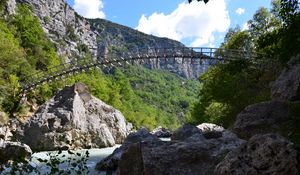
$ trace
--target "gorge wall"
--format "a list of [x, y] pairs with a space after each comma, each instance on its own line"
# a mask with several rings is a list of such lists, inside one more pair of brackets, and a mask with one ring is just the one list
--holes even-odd
[[[90, 54], [92, 59], [101, 59], [106, 49], [114, 52], [118, 54], [122, 54], [122, 52], [138, 52], [141, 48], [149, 50], [156, 47], [166, 47], [171, 48], [184, 46], [183, 44], [177, 41], [166, 38], [162, 38], [148, 35], [128, 27], [113, 23], [104, 19], [86, 19], [79, 15], [63, 0], [8, 0], [7, 10], [9, 14], [15, 13], [16, 4], [25, 3], [31, 5], [35, 15], [39, 18], [42, 26], [44, 30], [56, 47], [57, 53], [67, 61], [70, 61], [74, 59], [81, 59]], [[142, 63], [145, 66], [149, 68], [156, 68], [168, 70], [186, 78], [193, 79], [197, 78], [206, 68], [205, 66], [188, 62], [184, 62], [180, 59], [176, 59], [175, 62], [159, 62], [159, 64], [150, 61]]]

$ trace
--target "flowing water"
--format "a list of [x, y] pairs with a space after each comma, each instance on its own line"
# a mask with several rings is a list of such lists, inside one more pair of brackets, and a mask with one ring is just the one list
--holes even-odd
[[[38, 152], [33, 154], [31, 158], [30, 167], [37, 170], [41, 173], [30, 173], [30, 175], [45, 174], [49, 173], [50, 171], [50, 166], [46, 166], [44, 162], [39, 161], [38, 159], [49, 160], [51, 159], [50, 156], [51, 155], [56, 157], [51, 157], [57, 159], [60, 161], [64, 161], [64, 163], [59, 164], [59, 169], [62, 170], [66, 170], [70, 168], [70, 164], [68, 164], [68, 160], [72, 160], [74, 158], [80, 158], [80, 156], [76, 156], [77, 153], [84, 156], [87, 150], [89, 154], [89, 157], [88, 157], [85, 165], [88, 167], [89, 171], [88, 175], [106, 175], [106, 172], [100, 172], [95, 170], [95, 167], [98, 162], [106, 157], [111, 154], [114, 150], [120, 146], [121, 145], [117, 145], [113, 147], [104, 148], [100, 149], [86, 149], [74, 151], [71, 152], [75, 154], [70, 154], [66, 151], [62, 151], [62, 153], [58, 154], [58, 151], [52, 151]], [[1, 173], [0, 174], [5, 174], [9, 174], [10, 169], [5, 169], [7, 170]], [[77, 171], [74, 171], [74, 175], [75, 173]]]

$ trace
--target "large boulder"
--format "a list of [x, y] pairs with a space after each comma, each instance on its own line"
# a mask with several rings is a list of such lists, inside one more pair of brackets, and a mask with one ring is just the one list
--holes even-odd
[[[201, 175], [212, 174], [216, 165], [221, 161], [228, 152], [239, 147], [244, 142], [228, 131], [223, 131], [226, 132], [223, 137], [212, 139], [203, 139], [191, 141], [189, 139], [172, 141], [170, 142], [155, 141], [145, 142], [140, 142], [130, 145], [128, 149], [122, 154], [118, 167], [117, 174], [121, 175], [125, 175], [129, 174], [134, 175], [139, 175], [143, 174], [150, 175], [185, 175], [189, 174], [194, 175]], [[195, 133], [197, 136], [199, 133]], [[194, 136], [190, 136], [189, 138]]]
[[185, 141], [189, 140], [191, 141], [204, 139], [204, 138], [203, 134], [201, 130], [195, 126], [191, 125], [183, 125], [183, 126], [174, 131], [171, 137], [171, 140], [174, 141]]
[[171, 130], [170, 132], [168, 129], [167, 129], [160, 126], [156, 128], [151, 132], [151, 133], [156, 136], [160, 138], [167, 138], [172, 136]]
[[290, 115], [289, 114], [289, 104], [285, 102], [275, 101], [266, 101], [268, 102], [263, 102], [247, 106], [241, 113], [239, 113], [235, 122], [233, 129], [238, 136], [242, 138], [248, 139], [256, 134], [259, 134], [273, 132], [279, 132], [280, 127], [282, 124], [282, 122], [289, 120]]
[[136, 132], [130, 133], [125, 140], [121, 147], [117, 148], [113, 153], [104, 159], [99, 162], [96, 166], [97, 171], [98, 170], [107, 171], [116, 170], [118, 166], [118, 163], [123, 153], [126, 152], [130, 145], [141, 142], [152, 142], [150, 141], [157, 142], [161, 142], [159, 138], [157, 136], [153, 135], [145, 128], [141, 128]]
[[8, 163], [6, 162], [10, 160], [17, 161], [22, 161], [27, 159], [27, 161], [30, 157], [32, 153], [32, 152], [29, 146], [25, 144], [18, 142], [5, 141], [1, 139], [0, 140], [0, 165], [3, 164]]
[[218, 164], [215, 171], [215, 174], [222, 175], [242, 175], [240, 174], [263, 175], [275, 174], [278, 175], [297, 175], [300, 173], [299, 170], [300, 164], [298, 154], [294, 148], [292, 143], [280, 136], [275, 134], [267, 134], [265, 135], [256, 135], [251, 138], [247, 143], [243, 144], [240, 148], [233, 151], [228, 154], [223, 161]]
[[211, 123], [203, 123], [197, 126], [197, 128], [199, 128], [202, 132], [205, 138], [209, 139], [211, 138], [215, 138], [222, 137], [222, 135], [225, 130], [222, 126], [219, 126], [215, 124]]
[[272, 84], [271, 91], [271, 96], [273, 100], [288, 101], [295, 101], [300, 100], [300, 55], [298, 55], [290, 60], [288, 63], [288, 66], [281, 74]]
[[83, 83], [78, 83], [70, 87], [66, 87], [60, 91], [52, 98], [40, 107], [30, 120], [24, 125], [23, 130], [20, 134], [21, 140], [28, 145], [34, 150], [53, 150], [57, 149], [96, 148], [114, 146], [116, 143], [121, 144], [126, 137], [128, 133], [124, 116], [117, 110], [91, 95], [90, 94], [87, 87]]

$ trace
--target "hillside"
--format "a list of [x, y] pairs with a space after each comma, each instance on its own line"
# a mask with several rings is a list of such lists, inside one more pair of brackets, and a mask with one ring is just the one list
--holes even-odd
[[[165, 47], [174, 48], [180, 46], [180, 47], [185, 46], [181, 43], [167, 38], [162, 38], [142, 33], [128, 27], [124, 26], [102, 19], [86, 19], [79, 15], [63, 0], [44, 1], [34, 0], [7, 0], [9, 5], [7, 9], [7, 14], [14, 14], [15, 10], [16, 4], [29, 4], [32, 8], [33, 12], [38, 18], [46, 34], [55, 45], [58, 54], [67, 61], [78, 59], [82, 59], [86, 57], [94, 59], [101, 59], [105, 49], [116, 52], [120, 54], [123, 52], [136, 52], [141, 48], [150, 50], [156, 47], [160, 48]], [[171, 71], [183, 77], [191, 79], [195, 79], [206, 69], [201, 65], [192, 65], [187, 63], [183, 63], [179, 60], [174, 64], [170, 64], [162, 63], [158, 66], [150, 62], [150, 61], [143, 64], [149, 68], [157, 68]]]
[[[189, 114], [189, 108], [196, 99], [196, 91], [200, 83], [194, 80], [188, 80], [164, 70], [152, 70], [139, 66], [128, 66], [121, 69], [115, 68], [105, 73], [100, 70], [92, 70], [91, 72], [79, 74], [66, 79], [56, 81], [51, 84], [45, 84], [27, 94], [27, 101], [20, 104], [20, 100], [21, 82], [26, 81], [27, 77], [38, 71], [48, 72], [50, 67], [60, 64], [67, 60], [61, 53], [57, 44], [41, 24], [39, 18], [35, 17], [31, 10], [31, 7], [22, 3], [16, 5], [14, 14], [9, 15], [5, 12], [0, 21], [0, 37], [1, 41], [0, 48], [0, 80], [1, 84], [0, 89], [0, 100], [1, 106], [0, 111], [6, 112], [1, 114], [1, 123], [6, 122], [10, 116], [22, 120], [31, 115], [36, 109], [40, 105], [54, 95], [57, 90], [77, 82], [83, 82], [88, 86], [93, 95], [97, 97], [120, 110], [125, 116], [127, 120], [133, 123], [135, 127], [145, 126], [151, 129], [159, 125], [172, 129], [178, 127], [183, 121], [185, 116]], [[87, 55], [81, 59], [85, 59], [92, 55]], [[167, 42], [171, 42], [171, 40], [163, 39]], [[6, 6], [2, 5], [2, 9]], [[71, 49], [67, 47], [64, 49]]]

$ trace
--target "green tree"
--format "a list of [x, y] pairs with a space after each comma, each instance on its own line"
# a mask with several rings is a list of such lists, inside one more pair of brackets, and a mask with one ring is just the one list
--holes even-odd
[[60, 62], [60, 59], [58, 58], [53, 45], [49, 40], [43, 30], [37, 17], [33, 15], [32, 11], [29, 5], [21, 4], [17, 6], [17, 11], [15, 16], [11, 20], [16, 32], [15, 35], [19, 38], [21, 45], [25, 50], [27, 54], [27, 59], [32, 66], [39, 70], [47, 70], [47, 67], [53, 66]]
[[241, 50], [250, 51], [252, 50], [253, 44], [251, 40], [250, 33], [249, 35], [248, 31], [240, 31], [242, 30], [238, 27], [234, 28], [229, 29], [229, 30], [225, 36], [224, 41], [221, 45], [221, 48], [228, 49], [237, 49]]

